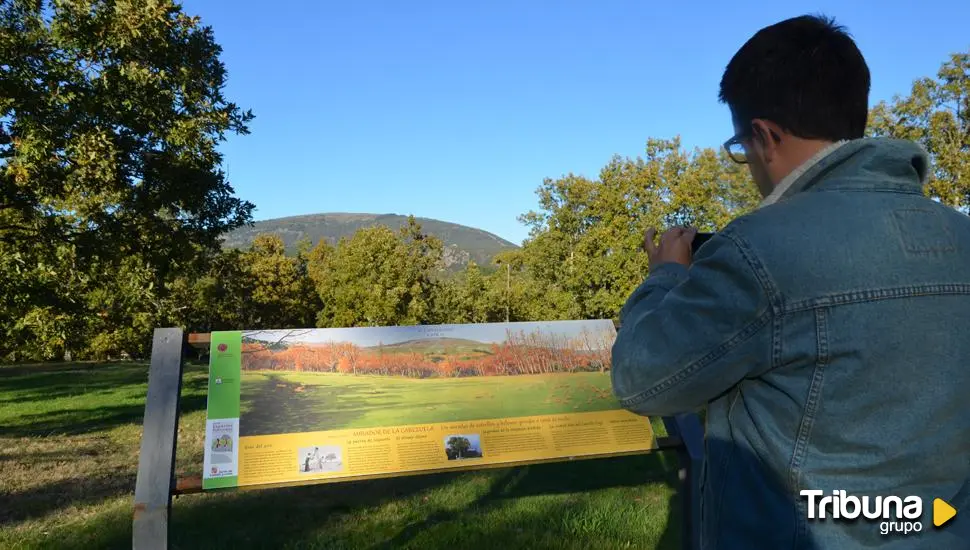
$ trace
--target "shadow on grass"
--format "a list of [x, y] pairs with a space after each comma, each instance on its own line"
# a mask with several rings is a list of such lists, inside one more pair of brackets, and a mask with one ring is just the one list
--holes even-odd
[[331, 389], [324, 385], [312, 387], [312, 395], [308, 393], [299, 393], [293, 390], [300, 385], [273, 374], [267, 374], [257, 383], [252, 383], [243, 388], [242, 399], [249, 403], [249, 409], [259, 414], [249, 414], [244, 411], [240, 420], [240, 437], [255, 435], [331, 430], [337, 427], [344, 426], [363, 415], [363, 411], [347, 410], [367, 404], [366, 399], [356, 399], [350, 396], [350, 392], [354, 391], [354, 385]]
[[[62, 462], [73, 459], [98, 456], [102, 451], [95, 447], [91, 446], [76, 446], [73, 442], [71, 448], [58, 451], [32, 451], [29, 455], [29, 459], [31, 463], [36, 464], [47, 462]], [[6, 461], [21, 460], [25, 458], [23, 453], [13, 452], [11, 453], [0, 453], [0, 462]]]
[[[408, 392], [419, 392], [419, 388], [398, 387], [375, 391], [373, 384], [361, 383], [334, 385], [319, 383], [305, 386], [274, 374], [266, 374], [261, 381], [244, 384], [241, 399], [249, 406], [242, 413], [240, 437], [250, 436], [345, 429], [369, 413], [382, 410], [401, 410], [404, 406], [415, 404], [415, 399], [408, 396]], [[422, 395], [421, 408], [451, 405], [449, 401], [427, 401]], [[374, 402], [374, 396], [381, 396], [383, 400], [379, 403]], [[304, 390], [295, 391], [299, 386]]]
[[[649, 483], [669, 486], [671, 516], [658, 548], [679, 548], [679, 502], [676, 494], [678, 483], [673, 453], [656, 453], [647, 455], [539, 465], [471, 473], [449, 473], [326, 485], [184, 497], [175, 508], [172, 530], [173, 548], [295, 547], [304, 548], [425, 548], [563, 548], [553, 541], [589, 530], [584, 536], [596, 538], [597, 534], [584, 493], [611, 488], [637, 488]], [[475, 475], [488, 475], [491, 481], [486, 492], [461, 507], [421, 511], [430, 493]], [[371, 529], [354, 518], [365, 518], [380, 506], [398, 500], [407, 515], [417, 516], [413, 522], [391, 521], [389, 525]], [[520, 509], [514, 502], [525, 497], [556, 497], [542, 499], [529, 509]], [[512, 517], [478, 521], [506, 505]], [[636, 534], [635, 515], [629, 525], [611, 525], [610, 529]], [[436, 533], [429, 542], [428, 532]]]
[[359, 394], [360, 390], [372, 387], [365, 384], [356, 384], [332, 387], [323, 384], [311, 386], [307, 393], [297, 392], [293, 389], [299, 385], [271, 373], [258, 383], [243, 389], [242, 399], [250, 404], [250, 409], [258, 414], [243, 413], [240, 436], [247, 436], [342, 429], [374, 408], [395, 408], [400, 403], [392, 402], [375, 407], [369, 401], [367, 395]]
[[132, 493], [135, 485], [134, 474], [92, 478], [80, 478], [74, 477], [60, 480], [31, 488], [26, 490], [0, 494], [0, 527], [32, 518], [38, 518], [68, 507], [98, 504], [105, 500]]
[[[636, 487], [652, 483], [662, 483], [673, 489], [668, 507], [671, 511], [665, 531], [657, 548], [680, 548], [680, 502], [674, 453], [658, 452], [643, 456], [601, 459], [578, 462], [557, 463], [509, 469], [490, 487], [489, 491], [463, 510], [437, 512], [422, 521], [410, 525], [374, 548], [388, 549], [410, 547], [417, 537], [441, 524], [459, 520], [462, 515], [483, 511], [503, 500], [543, 495], [579, 494], [609, 488]], [[532, 522], [527, 516], [495, 529], [481, 533], [477, 548], [489, 548], [498, 543], [521, 537]], [[563, 530], [584, 530], [583, 517], [586, 511], [579, 499], [570, 499], [544, 510], [543, 514], [554, 514], [563, 520]], [[420, 547], [429, 548], [424, 541]]]
[[[127, 424], [142, 425], [148, 368], [140, 364], [137, 369], [132, 367], [115, 372], [99, 372], [90, 384], [71, 381], [76, 369], [60, 374], [45, 374], [6, 380], [0, 385], [0, 392], [15, 391], [10, 388], [16, 385], [22, 391], [26, 388], [37, 388], [38, 399], [50, 399], [67, 395], [77, 395], [77, 403], [82, 404], [93, 391], [103, 390], [107, 393], [121, 392], [124, 386], [139, 386], [137, 398], [125, 397], [129, 404], [105, 406], [94, 402], [91, 406], [52, 410], [41, 413], [23, 414], [16, 417], [16, 424], [0, 425], [0, 436], [11, 437], [41, 437], [61, 435], [78, 435], [99, 432]], [[196, 377], [183, 382], [179, 408], [182, 415], [205, 409], [207, 380]], [[50, 391], [48, 397], [42, 397], [44, 384], [48, 384]], [[50, 375], [56, 377], [58, 383], [51, 383]], [[11, 400], [0, 404], [11, 407]]]
[[137, 386], [143, 386], [147, 380], [148, 365], [141, 363], [123, 363], [111, 364], [89, 363], [62, 363], [64, 364], [26, 366], [22, 365], [0, 368], [0, 404], [8, 406], [23, 403], [68, 397], [85, 397], [98, 392], [115, 393]]
[[[635, 489], [647, 485], [676, 486], [676, 472], [668, 463], [674, 456], [655, 454], [462, 473], [449, 473], [269, 490], [234, 491], [182, 497], [175, 502], [170, 533], [171, 548], [290, 548], [365, 549], [420, 548], [426, 550], [464, 548], [579, 548], [577, 540], [590, 542], [589, 548], [679, 548], [679, 528], [676, 492], [663, 490], [654, 501], [637, 505], [631, 495], [643, 495]], [[75, 505], [94, 505], [132, 492], [133, 477], [120, 476], [79, 485], [77, 480], [59, 482], [0, 498], [0, 526]], [[130, 515], [111, 507], [84, 522], [76, 540], [63, 538], [64, 547], [128, 548], [131, 544]], [[671, 517], [658, 543], [656, 534], [645, 537], [640, 514], [668, 499]], [[603, 501], [589, 498], [587, 493], [612, 488], [630, 488], [632, 492], [610, 498], [621, 499], [612, 507], [598, 508]], [[69, 527], [54, 529], [66, 536]], [[622, 540], [631, 541], [627, 546], [613, 543]], [[609, 516], [619, 510], [623, 518]], [[660, 521], [655, 513], [649, 521]]]

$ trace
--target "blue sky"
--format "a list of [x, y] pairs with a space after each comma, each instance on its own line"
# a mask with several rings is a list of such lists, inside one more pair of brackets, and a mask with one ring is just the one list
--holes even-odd
[[528, 233], [516, 217], [537, 206], [535, 191], [544, 178], [574, 173], [594, 178], [613, 155], [640, 156], [648, 137], [682, 137], [685, 146], [717, 147], [732, 133], [727, 109], [717, 102], [717, 87], [724, 67], [737, 48], [761, 27], [795, 15], [820, 12], [837, 17], [855, 37], [872, 70], [872, 103], [907, 91], [915, 78], [933, 75], [950, 53], [969, 50], [970, 1], [930, 1], [917, 8], [913, 2], [891, 1], [754, 2], [538, 1], [447, 2], [289, 1], [276, 2], [188, 0], [184, 8], [213, 27], [229, 72], [227, 98], [256, 113], [249, 136], [234, 136], [223, 146], [229, 178], [238, 195], [256, 204], [256, 220], [332, 211], [411, 214], [480, 227], [518, 244]]
[[419, 339], [432, 338], [447, 338], [466, 339], [486, 343], [501, 343], [507, 340], [507, 331], [526, 334], [536, 331], [569, 339], [578, 337], [585, 330], [592, 336], [602, 333], [609, 333], [610, 338], [601, 342], [594, 338], [589, 343], [593, 345], [600, 343], [609, 345], [615, 333], [611, 320], [572, 320], [570, 321], [494, 323], [482, 324], [448, 325], [425, 325], [384, 327], [332, 328], [297, 330], [267, 330], [245, 332], [244, 336], [258, 340], [270, 342], [275, 341], [316, 343], [341, 342], [350, 342], [362, 347], [368, 347], [382, 344], [387, 345]]

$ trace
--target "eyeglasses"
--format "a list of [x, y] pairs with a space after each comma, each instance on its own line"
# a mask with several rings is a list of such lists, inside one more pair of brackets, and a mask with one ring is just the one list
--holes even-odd
[[724, 143], [723, 146], [732, 160], [739, 164], [746, 164], [747, 162], [746, 153], [742, 141], [746, 136], [743, 134], [736, 134]]

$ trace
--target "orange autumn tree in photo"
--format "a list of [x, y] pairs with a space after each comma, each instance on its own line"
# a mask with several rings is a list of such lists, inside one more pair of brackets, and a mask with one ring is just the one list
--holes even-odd
[[243, 345], [243, 368], [247, 370], [261, 370], [336, 373], [345, 375], [398, 376], [413, 378], [519, 375], [582, 372], [606, 372], [610, 366], [610, 347], [614, 335], [607, 332], [593, 333], [587, 330], [572, 338], [538, 331], [510, 331], [502, 343], [485, 344], [470, 350], [466, 347], [450, 349], [447, 345], [422, 350], [380, 344], [370, 347], [362, 347], [349, 342], [310, 343], [306, 342], [263, 342], [248, 340]]

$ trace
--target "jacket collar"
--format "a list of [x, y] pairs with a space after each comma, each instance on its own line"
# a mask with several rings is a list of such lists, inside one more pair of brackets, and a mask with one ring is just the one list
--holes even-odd
[[842, 140], [832, 143], [818, 151], [817, 153], [797, 167], [783, 179], [761, 203], [759, 207], [764, 207], [778, 202], [799, 178], [813, 167], [847, 143], [849, 140]]
[[824, 185], [825, 189], [881, 190], [917, 194], [921, 194], [928, 177], [930, 161], [926, 151], [918, 144], [912, 141], [886, 138], [861, 138], [852, 140], [837, 142], [820, 151], [786, 177], [761, 204], [759, 208], [785, 200], [796, 194], [813, 187]]

